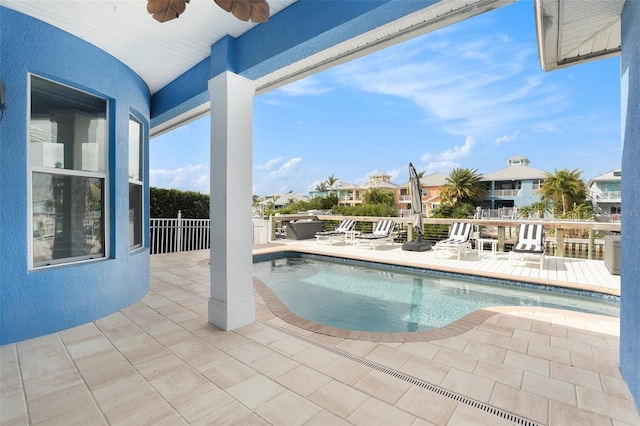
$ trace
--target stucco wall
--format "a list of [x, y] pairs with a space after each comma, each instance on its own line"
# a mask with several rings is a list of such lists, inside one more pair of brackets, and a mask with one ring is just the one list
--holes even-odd
[[621, 92], [621, 106], [623, 149], [622, 162], [622, 192], [624, 196], [622, 201], [621, 288], [621, 337], [620, 358], [622, 372], [640, 410], [640, 263], [638, 259], [640, 252], [640, 82], [640, 10], [640, 1], [627, 1], [624, 6], [622, 18]]
[[[148, 182], [147, 162], [148, 154], [149, 92], [142, 80], [120, 62], [90, 44], [41, 22], [5, 8], [0, 8], [0, 75], [6, 86], [6, 107], [0, 129], [0, 345], [58, 331], [99, 318], [131, 304], [143, 297], [149, 289], [149, 251], [144, 248], [129, 253], [128, 190], [128, 146], [129, 114], [134, 113], [145, 124], [145, 181]], [[28, 246], [29, 242], [27, 208], [29, 201], [27, 197], [28, 89], [29, 72], [91, 93], [109, 100], [109, 164], [108, 193], [109, 202], [108, 235], [110, 250], [108, 259], [28, 271]], [[145, 183], [144, 223], [145, 247], [148, 246], [148, 187]]]

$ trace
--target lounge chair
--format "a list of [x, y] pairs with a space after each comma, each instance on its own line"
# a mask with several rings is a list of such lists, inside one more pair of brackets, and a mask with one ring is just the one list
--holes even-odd
[[528, 263], [539, 263], [540, 269], [543, 269], [545, 251], [543, 243], [544, 239], [544, 227], [540, 224], [522, 224], [518, 226], [516, 236], [516, 242], [510, 253], [510, 262], [512, 266], [517, 259]]
[[472, 223], [464, 222], [454, 222], [449, 229], [449, 234], [447, 238], [438, 242], [433, 246], [434, 252], [434, 257], [438, 257], [438, 254], [449, 256], [456, 254], [459, 261], [462, 255], [471, 252], [472, 248], [470, 239], [473, 227]]
[[343, 219], [337, 228], [331, 231], [326, 231], [318, 232], [315, 234], [318, 245], [322, 241], [328, 241], [331, 246], [334, 241], [338, 241], [346, 243], [347, 232], [352, 231], [355, 226], [356, 221], [349, 219]]
[[356, 236], [356, 246], [358, 249], [362, 243], [362, 245], [371, 246], [375, 250], [377, 245], [380, 244], [384, 247], [388, 241], [394, 244], [392, 233], [395, 226], [394, 220], [389, 219], [378, 222], [373, 232]]

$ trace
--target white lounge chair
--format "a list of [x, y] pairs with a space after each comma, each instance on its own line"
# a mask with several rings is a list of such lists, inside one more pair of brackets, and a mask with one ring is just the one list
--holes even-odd
[[348, 231], [352, 231], [357, 221], [349, 219], [343, 219], [337, 228], [331, 231], [326, 231], [318, 232], [315, 234], [318, 245], [322, 241], [328, 241], [331, 246], [334, 241], [346, 243], [346, 237]]
[[393, 245], [394, 243], [392, 233], [395, 225], [394, 220], [388, 219], [378, 222], [373, 232], [356, 236], [356, 246], [358, 249], [362, 243], [362, 245], [371, 246], [374, 251], [379, 243], [384, 247], [388, 241]]
[[543, 243], [544, 239], [544, 227], [540, 224], [522, 224], [518, 226], [516, 234], [516, 242], [510, 253], [510, 264], [513, 265], [517, 259], [529, 263], [534, 263], [539, 264], [541, 270], [544, 265], [544, 259], [545, 251]]
[[448, 257], [455, 254], [460, 261], [461, 256], [471, 252], [472, 248], [470, 239], [473, 227], [472, 223], [464, 222], [454, 222], [449, 229], [449, 234], [447, 238], [438, 242], [433, 246], [434, 252], [434, 257], [438, 257], [438, 254], [444, 255]]

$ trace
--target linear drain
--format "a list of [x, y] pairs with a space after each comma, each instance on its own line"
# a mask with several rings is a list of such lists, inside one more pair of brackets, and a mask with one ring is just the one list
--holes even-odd
[[[465, 405], [478, 409], [518, 425], [527, 426], [540, 426], [540, 424], [525, 418], [476, 400], [467, 397], [445, 389], [401, 372], [386, 367], [368, 360], [356, 356], [341, 350], [302, 336], [285, 328], [266, 322], [262, 320], [256, 319], [257, 322], [275, 329], [298, 339], [326, 350], [340, 356], [399, 379]], [[168, 285], [186, 292], [203, 299], [207, 298], [194, 292], [168, 282]]]
[[255, 321], [275, 329], [296, 338], [324, 349], [335, 354], [394, 377], [414, 385], [435, 393], [446, 398], [454, 400], [460, 403], [480, 410], [496, 416], [518, 425], [527, 426], [541, 426], [537, 423], [528, 419], [490, 405], [442, 388], [425, 381], [365, 359], [305, 337], [300, 335], [285, 328], [260, 320]]

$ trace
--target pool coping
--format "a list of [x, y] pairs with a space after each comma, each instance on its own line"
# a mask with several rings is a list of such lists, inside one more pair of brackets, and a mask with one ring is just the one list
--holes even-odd
[[[552, 313], [563, 315], [568, 314], [575, 318], [598, 319], [609, 321], [618, 318], [601, 315], [542, 307], [498, 306], [480, 309], [468, 314], [445, 326], [429, 330], [410, 332], [372, 332], [344, 329], [314, 322], [298, 315], [290, 310], [268, 286], [260, 279], [253, 277], [253, 286], [271, 312], [283, 321], [291, 325], [311, 332], [339, 338], [379, 342], [400, 343], [433, 341], [458, 336], [480, 325], [492, 317], [501, 314], [521, 314]], [[254, 251], [254, 256], [284, 254], [288, 252], [340, 258], [366, 262], [405, 266], [427, 271], [431, 270], [464, 275], [475, 275], [466, 270], [453, 270], [456, 268], [427, 268], [423, 265], [395, 261], [382, 262], [378, 259], [368, 259], [359, 256], [357, 260], [347, 256], [329, 256], [311, 251], [280, 247], [274, 249]], [[558, 282], [554, 284], [537, 280], [514, 280], [514, 277], [502, 274], [476, 274], [479, 276], [508, 281], [519, 281], [555, 287], [570, 288], [598, 293], [609, 294], [612, 293], [594, 290], [596, 286], [591, 289], [568, 285], [564, 282]]]

